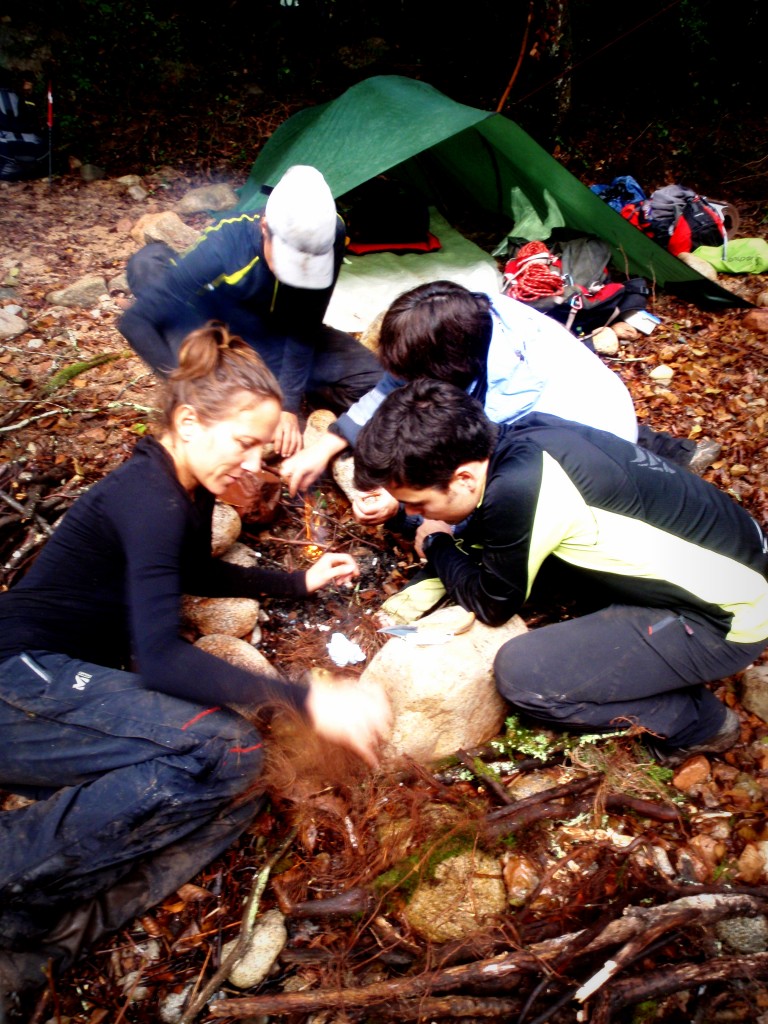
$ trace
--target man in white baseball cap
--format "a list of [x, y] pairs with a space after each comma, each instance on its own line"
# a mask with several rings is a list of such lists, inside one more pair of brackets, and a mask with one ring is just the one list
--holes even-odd
[[328, 185], [320, 171], [306, 164], [289, 167], [269, 194], [263, 213], [233, 213], [205, 230], [191, 247], [179, 255], [163, 243], [150, 243], [130, 258], [126, 267], [129, 284], [136, 300], [119, 321], [120, 331], [143, 360], [163, 377], [177, 365], [177, 352], [186, 335], [211, 320], [221, 321], [258, 351], [280, 382], [284, 397], [283, 410], [274, 440], [276, 451], [286, 458], [301, 447], [299, 416], [303, 401], [342, 413], [378, 383], [383, 371], [374, 355], [350, 335], [322, 323], [344, 255], [346, 232]]
[[321, 289], [330, 287], [334, 282], [336, 272], [334, 254], [338, 220], [336, 208], [331, 192], [321, 173], [312, 166], [295, 165], [286, 172], [269, 196], [261, 223], [264, 240], [264, 255], [277, 280], [284, 284], [298, 288]]

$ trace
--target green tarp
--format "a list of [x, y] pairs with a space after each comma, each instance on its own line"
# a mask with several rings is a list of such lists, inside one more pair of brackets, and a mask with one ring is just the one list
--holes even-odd
[[290, 165], [301, 163], [321, 169], [336, 199], [384, 171], [417, 186], [431, 204], [436, 206], [448, 220], [466, 225], [473, 209], [497, 217], [500, 243], [507, 233], [530, 239], [546, 239], [552, 229], [560, 227], [601, 237], [611, 246], [614, 266], [623, 274], [638, 276], [702, 306], [750, 305], [740, 298], [702, 276], [639, 231], [587, 188], [516, 124], [504, 116], [457, 103], [427, 84], [401, 76], [377, 76], [362, 81], [331, 102], [304, 109], [286, 120], [267, 141], [253, 166], [237, 207], [242, 211], [260, 208], [265, 201], [261, 185], [274, 185]]

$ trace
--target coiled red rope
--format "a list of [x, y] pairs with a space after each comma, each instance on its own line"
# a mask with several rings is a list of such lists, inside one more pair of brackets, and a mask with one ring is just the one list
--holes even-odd
[[564, 290], [562, 277], [553, 265], [554, 259], [542, 241], [534, 241], [523, 244], [514, 259], [509, 261], [504, 269], [507, 282], [504, 293], [522, 301], [532, 301], [539, 298], [561, 295]]

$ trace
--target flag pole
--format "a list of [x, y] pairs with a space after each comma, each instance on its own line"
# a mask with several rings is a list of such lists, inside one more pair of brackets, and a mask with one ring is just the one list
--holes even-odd
[[49, 176], [49, 188], [52, 187], [52, 139], [53, 117], [53, 107], [52, 86], [50, 80], [48, 84], [47, 101], [47, 117], [48, 133], [49, 149], [48, 154]]

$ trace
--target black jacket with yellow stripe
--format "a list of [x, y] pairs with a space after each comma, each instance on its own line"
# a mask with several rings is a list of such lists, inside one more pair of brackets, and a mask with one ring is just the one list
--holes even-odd
[[544, 560], [550, 555], [586, 573], [603, 586], [612, 603], [659, 607], [715, 624], [731, 642], [756, 643], [768, 638], [768, 543], [758, 524], [728, 495], [691, 473], [611, 434], [538, 413], [502, 428], [489, 464], [483, 500], [462, 529], [459, 545], [446, 534], [436, 534], [429, 549], [429, 560], [453, 598], [490, 624], [500, 624], [520, 609]]

